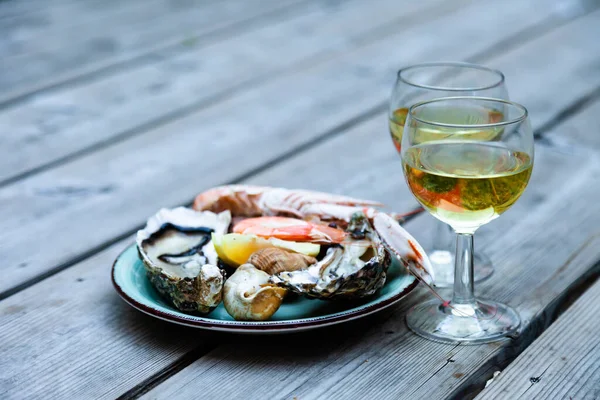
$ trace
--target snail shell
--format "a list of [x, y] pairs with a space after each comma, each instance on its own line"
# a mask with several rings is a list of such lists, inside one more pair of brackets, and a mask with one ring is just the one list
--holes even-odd
[[304, 269], [318, 261], [313, 257], [302, 254], [289, 252], [279, 248], [264, 248], [253, 253], [249, 258], [247, 262], [253, 265], [258, 269], [272, 275], [285, 271], [294, 271]]
[[226, 310], [235, 320], [256, 320], [260, 321], [269, 319], [279, 308], [286, 293], [286, 289], [269, 284], [270, 277], [267, 273], [257, 269], [252, 264], [244, 264], [237, 268], [235, 273], [225, 282], [223, 301]]

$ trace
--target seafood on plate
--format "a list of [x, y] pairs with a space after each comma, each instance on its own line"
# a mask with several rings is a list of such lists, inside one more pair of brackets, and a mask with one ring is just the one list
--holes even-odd
[[[282, 216], [295, 218], [316, 224], [347, 228], [354, 214], [360, 212], [364, 215], [386, 247], [409, 271], [428, 286], [434, 281], [432, 267], [423, 249], [413, 237], [396, 222], [402, 215], [382, 212], [377, 208], [383, 205], [377, 202], [321, 192], [247, 185], [228, 185], [210, 189], [198, 195], [195, 199], [193, 208], [200, 211], [221, 212], [228, 209], [234, 217]], [[298, 226], [292, 225], [287, 227], [277, 226], [279, 236], [285, 231], [297, 234]], [[329, 243], [337, 243], [334, 239]], [[273, 227], [267, 223], [267, 228]], [[312, 236], [315, 230], [310, 230]], [[243, 220], [240, 224], [246, 224]], [[259, 222], [255, 220], [255, 225]]]
[[149, 219], [146, 227], [138, 232], [137, 246], [150, 280], [159, 293], [181, 311], [207, 314], [223, 301], [224, 308], [234, 319], [263, 321], [270, 318], [282, 305], [286, 293], [291, 292], [310, 298], [329, 300], [355, 299], [371, 296], [385, 284], [392, 255], [420, 280], [428, 284], [433, 280], [430, 264], [422, 248], [412, 236], [398, 224], [398, 216], [381, 211], [377, 202], [318, 192], [254, 186], [232, 185], [211, 189], [197, 196], [192, 209], [180, 207], [172, 210], [164, 209]]
[[231, 216], [228, 210], [218, 214], [211, 212], [198, 212], [188, 208], [179, 207], [174, 209], [163, 209], [149, 219], [145, 227], [137, 232], [137, 246], [140, 257], [144, 264], [149, 279], [158, 292], [178, 309], [185, 312], [201, 314], [207, 314], [221, 303], [224, 278], [222, 270], [217, 266], [217, 255], [211, 240], [211, 233], [226, 233], [231, 221]]

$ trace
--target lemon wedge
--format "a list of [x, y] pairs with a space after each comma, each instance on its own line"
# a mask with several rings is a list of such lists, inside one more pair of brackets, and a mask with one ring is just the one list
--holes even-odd
[[274, 238], [267, 239], [252, 235], [232, 233], [228, 234], [218, 234], [212, 233], [212, 242], [216, 252], [220, 259], [228, 265], [236, 267], [245, 263], [252, 254], [261, 249], [271, 247], [278, 247], [286, 250], [311, 256], [316, 256], [320, 250], [320, 245], [312, 243], [287, 241]]

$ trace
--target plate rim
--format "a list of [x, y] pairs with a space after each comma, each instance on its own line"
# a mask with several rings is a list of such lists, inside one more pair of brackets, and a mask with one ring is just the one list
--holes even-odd
[[210, 320], [201, 316], [181, 315], [162, 311], [142, 303], [132, 297], [119, 284], [115, 276], [117, 263], [126, 252], [137, 245], [133, 243], [125, 247], [114, 260], [111, 270], [111, 281], [118, 295], [127, 303], [134, 308], [148, 315], [170, 322], [190, 327], [212, 330], [243, 333], [282, 332], [292, 332], [323, 327], [346, 322], [366, 316], [382, 310], [394, 304], [409, 294], [418, 286], [419, 282], [416, 278], [412, 277], [413, 281], [401, 291], [386, 299], [376, 303], [342, 312], [342, 314], [334, 316], [330, 314], [302, 319], [277, 321], [236, 321]]

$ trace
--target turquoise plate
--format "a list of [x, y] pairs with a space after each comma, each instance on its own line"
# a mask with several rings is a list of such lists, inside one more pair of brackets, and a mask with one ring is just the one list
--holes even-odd
[[396, 260], [391, 264], [385, 286], [372, 297], [355, 302], [311, 300], [304, 298], [298, 298], [292, 301], [286, 301], [269, 321], [258, 321], [254, 322], [236, 321], [228, 314], [222, 304], [205, 317], [190, 315], [178, 311], [161, 298], [147, 278], [143, 264], [138, 256], [136, 246], [132, 244], [117, 257], [112, 270], [112, 280], [117, 292], [129, 304], [140, 311], [161, 319], [188, 326], [216, 330], [242, 333], [293, 332], [317, 328], [352, 320], [377, 312], [399, 301], [418, 285], [416, 279], [405, 271]]

